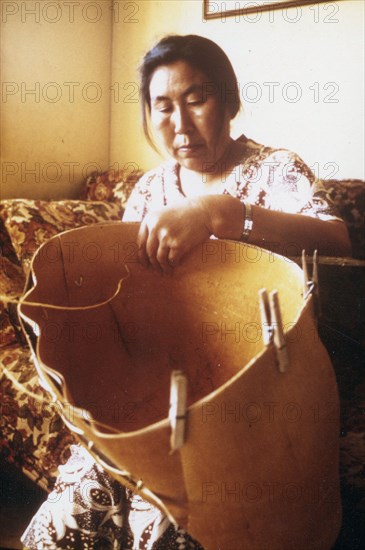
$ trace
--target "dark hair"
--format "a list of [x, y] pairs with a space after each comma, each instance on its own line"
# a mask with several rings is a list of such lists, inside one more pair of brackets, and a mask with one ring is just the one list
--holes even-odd
[[142, 119], [144, 132], [149, 143], [154, 146], [149, 132], [146, 109], [151, 113], [150, 83], [154, 70], [162, 65], [168, 65], [182, 59], [205, 74], [214, 91], [219, 92], [218, 97], [223, 109], [227, 108], [231, 118], [235, 117], [241, 106], [236, 75], [230, 61], [224, 51], [212, 40], [196, 35], [168, 35], [159, 41], [151, 50], [147, 52], [139, 69], [141, 85], [140, 89], [142, 104]]

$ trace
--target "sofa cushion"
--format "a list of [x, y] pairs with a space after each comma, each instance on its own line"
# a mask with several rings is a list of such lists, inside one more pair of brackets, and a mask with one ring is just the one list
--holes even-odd
[[75, 438], [64, 425], [58, 413], [55, 405], [51, 402], [47, 393], [39, 384], [38, 374], [32, 361], [29, 349], [20, 346], [16, 344], [0, 350], [0, 394], [1, 404], [0, 427], [0, 456], [9, 462], [21, 468], [24, 473], [46, 490], [50, 490], [53, 486], [57, 473], [58, 466], [66, 461], [69, 455], [70, 445], [75, 442]]
[[37, 248], [53, 236], [65, 230], [85, 225], [103, 222], [121, 220], [123, 211], [120, 205], [104, 202], [71, 200], [55, 201], [30, 200], [25, 199], [2, 200], [0, 208], [0, 215], [18, 259], [21, 263], [26, 273], [29, 269], [30, 261]]
[[143, 173], [135, 163], [129, 163], [122, 169], [111, 169], [101, 173], [96, 172], [90, 175], [85, 182], [80, 198], [95, 201], [108, 201], [119, 205], [124, 210], [129, 197], [136, 183], [143, 174]]
[[[4, 257], [11, 261], [11, 262], [15, 264], [20, 265], [20, 263], [17, 257], [13, 246], [12, 245], [11, 240], [1, 218], [0, 219], [0, 257]], [[1, 202], [0, 204], [0, 211], [1, 209]]]
[[1, 348], [18, 341], [23, 343], [23, 337], [19, 322], [18, 323], [15, 304], [7, 301], [6, 299], [12, 300], [16, 300], [22, 295], [25, 282], [25, 277], [22, 268], [9, 260], [7, 257], [1, 255], [0, 260], [0, 348]]

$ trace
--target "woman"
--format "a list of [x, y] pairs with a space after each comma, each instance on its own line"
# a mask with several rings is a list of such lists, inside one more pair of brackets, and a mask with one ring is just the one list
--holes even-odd
[[[237, 80], [227, 56], [213, 41], [197, 36], [167, 36], [145, 55], [141, 68], [141, 85], [143, 124], [147, 139], [153, 144], [149, 125], [173, 159], [146, 174], [137, 184], [129, 200], [123, 221], [142, 221], [138, 236], [140, 261], [168, 273], [179, 263], [190, 249], [212, 236], [245, 241], [285, 254], [298, 254], [303, 248], [310, 252], [317, 248], [323, 253], [350, 255], [350, 246], [346, 227], [326, 201], [324, 191], [309, 169], [297, 155], [285, 150], [275, 150], [259, 145], [243, 136], [236, 141], [230, 137], [230, 123], [240, 109]], [[183, 530], [176, 531], [159, 511], [135, 496], [131, 495], [96, 464], [84, 449], [73, 446], [71, 458], [66, 465], [60, 467], [60, 475], [54, 491], [33, 519], [22, 540], [26, 547], [37, 550], [48, 548], [152, 548], [156, 550], [201, 549]]]
[[192, 35], [168, 37], [160, 41], [145, 57], [141, 69], [141, 85], [144, 127], [147, 138], [151, 142], [147, 118], [174, 162], [165, 164], [144, 176], [133, 193], [124, 216], [125, 221], [142, 221], [139, 237], [141, 261], [166, 270], [172, 265], [178, 263], [187, 251], [210, 236], [247, 241], [265, 248], [276, 247], [279, 253], [285, 253], [291, 243], [291, 253], [305, 249], [310, 252], [318, 247], [320, 253], [345, 256], [350, 254], [350, 245], [346, 228], [326, 202], [324, 193], [308, 167], [293, 153], [263, 147], [243, 137], [235, 141], [230, 136], [230, 122], [237, 115], [240, 105], [237, 80], [230, 62], [222, 50], [210, 40]]

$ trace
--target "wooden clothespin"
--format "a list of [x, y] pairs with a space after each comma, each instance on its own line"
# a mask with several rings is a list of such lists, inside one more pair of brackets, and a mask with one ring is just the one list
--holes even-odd
[[264, 344], [267, 346], [274, 343], [279, 370], [281, 373], [285, 372], [288, 367], [289, 363], [287, 350], [283, 327], [280, 307], [279, 303], [278, 292], [275, 290], [270, 293], [270, 300], [266, 290], [262, 288], [259, 292], [260, 309], [262, 326], [262, 332]]
[[318, 265], [318, 250], [314, 251], [312, 263], [312, 277], [309, 279], [307, 264], [306, 254], [305, 250], [302, 250], [302, 266], [304, 279], [303, 282], [303, 294], [305, 301], [311, 293], [313, 296], [314, 311], [317, 319], [321, 316], [321, 308], [319, 290]]
[[270, 308], [268, 294], [265, 288], [259, 291], [259, 302], [261, 319], [262, 329], [262, 335], [265, 347], [267, 346], [272, 342], [273, 336], [273, 328], [271, 324]]
[[169, 418], [171, 429], [170, 445], [172, 452], [182, 447], [184, 443], [185, 439], [186, 414], [187, 392], [187, 379], [185, 374], [180, 370], [174, 370], [171, 372], [170, 393], [170, 401]]
[[281, 312], [279, 303], [278, 292], [275, 290], [270, 293], [270, 305], [271, 321], [273, 325], [273, 340], [275, 348], [279, 366], [279, 372], [285, 372], [289, 364], [287, 349], [285, 338], [283, 330], [283, 326]]

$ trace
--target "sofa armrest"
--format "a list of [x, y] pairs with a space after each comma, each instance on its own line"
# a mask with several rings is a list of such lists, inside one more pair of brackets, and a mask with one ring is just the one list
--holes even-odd
[[365, 182], [358, 179], [351, 179], [347, 180], [323, 180], [322, 182], [326, 192], [328, 200], [332, 202], [336, 206], [341, 217], [346, 224], [348, 229], [352, 247], [352, 254], [354, 258], [365, 259]]

